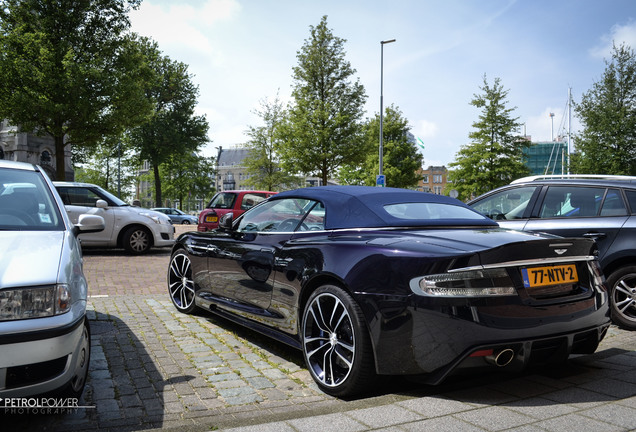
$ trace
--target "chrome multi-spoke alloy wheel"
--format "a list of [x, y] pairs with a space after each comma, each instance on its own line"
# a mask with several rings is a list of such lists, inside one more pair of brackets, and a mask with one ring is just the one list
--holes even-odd
[[345, 306], [337, 296], [329, 293], [325, 293], [314, 297], [308, 306], [304, 318], [303, 348], [311, 372], [315, 379], [325, 386], [334, 387], [344, 382], [352, 371], [356, 346], [355, 335], [351, 318]]
[[170, 264], [168, 275], [168, 285], [169, 293], [173, 303], [178, 310], [185, 313], [189, 313], [193, 311], [195, 307], [194, 299], [195, 295], [194, 283], [192, 277], [191, 261], [184, 251], [180, 250], [173, 254]]

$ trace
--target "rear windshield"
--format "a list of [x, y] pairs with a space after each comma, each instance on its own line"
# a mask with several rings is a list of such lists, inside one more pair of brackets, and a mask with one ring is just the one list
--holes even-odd
[[405, 203], [386, 205], [383, 208], [392, 216], [399, 219], [410, 220], [452, 220], [483, 221], [486, 217], [468, 208], [442, 203], [428, 203], [416, 202], [414, 203]]
[[215, 195], [207, 207], [209, 208], [226, 209], [232, 209], [237, 197], [237, 193], [222, 192]]

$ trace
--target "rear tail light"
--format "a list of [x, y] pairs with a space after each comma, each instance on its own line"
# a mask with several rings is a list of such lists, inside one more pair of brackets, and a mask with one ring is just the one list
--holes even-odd
[[412, 291], [416, 294], [431, 297], [478, 297], [501, 296], [510, 296], [517, 295], [517, 291], [514, 287], [513, 283], [505, 269], [483, 269], [481, 270], [472, 270], [430, 275], [419, 277], [411, 280], [410, 285]]

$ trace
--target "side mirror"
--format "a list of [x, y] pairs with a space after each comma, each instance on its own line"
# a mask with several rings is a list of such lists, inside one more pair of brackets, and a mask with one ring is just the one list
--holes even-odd
[[74, 230], [76, 234], [98, 232], [105, 230], [105, 222], [103, 217], [97, 215], [85, 214], [81, 214], [78, 219], [78, 223], [75, 225]]
[[96, 202], [95, 206], [98, 208], [104, 208], [108, 207], [108, 203], [104, 200], [100, 199], [99, 198]]
[[219, 228], [226, 230], [231, 231], [233, 222], [233, 214], [234, 213], [230, 212], [221, 216], [221, 217], [219, 221]]

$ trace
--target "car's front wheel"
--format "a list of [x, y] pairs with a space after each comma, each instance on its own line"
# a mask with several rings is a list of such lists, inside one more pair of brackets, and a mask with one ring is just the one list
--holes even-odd
[[188, 314], [192, 313], [195, 308], [195, 293], [191, 262], [185, 250], [179, 249], [173, 253], [170, 262], [168, 273], [168, 288], [170, 297], [174, 305], [180, 312]]
[[182, 219], [182, 224], [187, 225], [191, 224], [190, 223], [190, 221], [186, 219], [184, 219], [183, 221]]
[[142, 254], [148, 252], [152, 244], [150, 231], [142, 227], [131, 227], [124, 233], [123, 240], [123, 246], [130, 254]]
[[607, 279], [607, 284], [610, 290], [612, 319], [616, 324], [630, 330], [636, 330], [636, 266], [626, 266], [618, 269], [611, 274]]
[[302, 347], [305, 360], [313, 379], [325, 393], [338, 397], [349, 396], [359, 393], [367, 388], [374, 373], [374, 365], [370, 339], [361, 309], [349, 294], [339, 287], [331, 285], [324, 285], [312, 293], [303, 314], [302, 325]]

